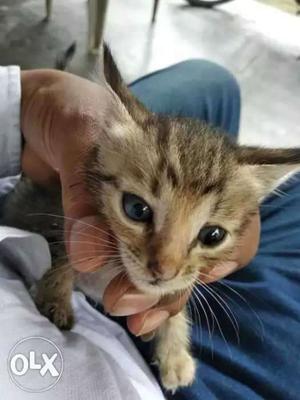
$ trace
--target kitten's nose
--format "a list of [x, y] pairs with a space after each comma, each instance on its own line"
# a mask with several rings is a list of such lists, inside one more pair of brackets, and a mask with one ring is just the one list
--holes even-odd
[[175, 265], [167, 264], [159, 262], [159, 260], [155, 259], [150, 259], [148, 262], [147, 266], [155, 278], [158, 278], [164, 280], [169, 280], [173, 278], [177, 275], [177, 270]]

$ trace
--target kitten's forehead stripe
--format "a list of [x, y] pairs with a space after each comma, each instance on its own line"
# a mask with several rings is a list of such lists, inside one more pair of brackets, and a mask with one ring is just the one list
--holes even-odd
[[167, 178], [171, 183], [173, 187], [174, 188], [178, 186], [179, 182], [179, 178], [176, 173], [174, 167], [170, 164], [168, 164], [166, 168], [166, 174]]
[[119, 186], [118, 184], [118, 180], [116, 176], [110, 175], [99, 174], [101, 173], [97, 174], [97, 179], [98, 177], [99, 181], [111, 184], [117, 187]]
[[165, 155], [161, 155], [158, 162], [157, 167], [157, 171], [160, 173], [165, 170], [165, 169], [167, 162], [166, 157]]
[[[206, 184], [202, 185], [201, 195], [204, 195], [212, 193], [212, 192], [221, 193], [225, 183], [223, 179], [220, 179], [213, 182], [209, 182]], [[199, 186], [199, 184], [201, 183], [197, 182]]]
[[170, 135], [171, 131], [170, 128], [170, 124], [168, 118], [161, 117], [158, 119], [157, 136], [157, 143], [158, 149], [161, 149], [163, 153], [165, 152], [168, 147], [169, 143]]
[[160, 192], [160, 189], [159, 180], [157, 176], [155, 176], [152, 178], [151, 187], [151, 193], [154, 195], [152, 196], [158, 197]]

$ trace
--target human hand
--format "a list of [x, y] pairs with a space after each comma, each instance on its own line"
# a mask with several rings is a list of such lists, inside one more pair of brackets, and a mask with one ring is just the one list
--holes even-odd
[[[23, 71], [21, 77], [22, 94], [21, 109], [21, 128], [25, 140], [22, 158], [22, 170], [34, 181], [42, 185], [48, 185], [60, 179], [65, 220], [65, 240], [68, 254], [73, 266], [81, 271], [88, 270], [105, 262], [105, 249], [101, 250], [101, 246], [107, 241], [112, 239], [103, 221], [98, 219], [95, 207], [86, 189], [80, 172], [82, 164], [86, 159], [86, 155], [90, 147], [102, 131], [103, 120], [113, 103], [114, 98], [107, 85], [100, 85], [68, 73], [52, 70], [35, 70], [31, 71]], [[92, 255], [97, 252], [97, 259], [93, 259], [89, 262], [79, 263], [79, 254], [82, 250], [82, 236], [81, 231], [84, 226], [86, 236], [90, 235], [89, 241], [84, 243], [84, 251]], [[97, 227], [97, 235], [93, 234]]]

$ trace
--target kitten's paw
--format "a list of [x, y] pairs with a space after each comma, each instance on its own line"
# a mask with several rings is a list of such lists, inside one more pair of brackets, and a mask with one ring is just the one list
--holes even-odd
[[164, 358], [160, 358], [159, 363], [160, 375], [163, 386], [168, 390], [174, 393], [179, 387], [183, 387], [188, 386], [192, 384], [195, 378], [196, 368], [196, 363], [192, 356], [185, 350], [183, 350], [178, 352], [170, 353]]
[[45, 316], [52, 322], [61, 330], [70, 330], [74, 324], [74, 320], [72, 308], [66, 304], [62, 304], [58, 302], [54, 302], [50, 303], [45, 302], [43, 303], [38, 303], [37, 306], [41, 314]]

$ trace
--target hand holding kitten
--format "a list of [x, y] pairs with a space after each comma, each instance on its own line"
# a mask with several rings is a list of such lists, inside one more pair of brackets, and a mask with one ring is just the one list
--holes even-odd
[[[22, 94], [21, 125], [25, 141], [22, 159], [22, 169], [34, 182], [45, 185], [59, 179], [62, 186], [64, 213], [66, 217], [65, 228], [65, 236], [68, 253], [74, 267], [82, 272], [95, 265], [95, 258], [84, 264], [76, 263], [76, 255], [81, 251], [93, 253], [103, 246], [103, 258], [97, 255], [98, 267], [106, 262], [104, 242], [112, 239], [105, 225], [96, 215], [95, 205], [91, 201], [79, 171], [94, 140], [101, 132], [105, 118], [109, 113], [114, 100], [111, 91], [106, 87], [64, 72], [48, 70], [22, 71]], [[189, 292], [179, 299], [171, 296], [160, 302], [157, 296], [141, 294], [127, 279], [117, 286], [114, 279], [105, 290], [104, 305], [107, 311], [114, 315], [128, 315], [128, 328], [133, 334], [140, 335], [153, 331], [167, 318], [178, 313], [187, 301]], [[219, 279], [229, 274], [239, 267], [247, 264], [254, 255], [258, 246], [260, 225], [258, 214], [251, 221], [236, 253], [236, 263], [232, 262], [217, 266], [207, 276], [203, 275], [201, 279], [206, 282]], [[85, 221], [98, 228], [97, 239], [91, 239], [88, 244], [76, 243], [82, 223], [75, 220]]]

